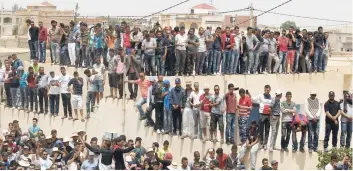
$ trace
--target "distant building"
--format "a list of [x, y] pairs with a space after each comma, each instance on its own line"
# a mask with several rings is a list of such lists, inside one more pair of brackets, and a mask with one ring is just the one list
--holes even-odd
[[222, 15], [216, 14], [217, 10], [214, 6], [207, 4], [203, 3], [195, 6], [191, 8], [190, 13], [178, 13], [162, 14], [152, 17], [151, 21], [154, 23], [159, 22], [159, 23], [162, 27], [166, 26], [179, 27], [183, 26], [187, 29], [193, 28], [198, 29], [199, 27], [203, 27], [205, 28], [208, 26], [215, 28], [223, 25], [223, 21], [224, 19]]
[[15, 15], [14, 17], [14, 12], [11, 10], [1, 10], [0, 13], [0, 36], [12, 36], [13, 34], [13, 30], [16, 29], [16, 28], [19, 23], [19, 17], [18, 19]]
[[[158, 21], [162, 27], [167, 26], [173, 26], [171, 27], [179, 26], [177, 27], [183, 26], [187, 29], [193, 28], [198, 29], [200, 26], [205, 28], [209, 26], [214, 30], [218, 27], [233, 27], [238, 24], [240, 28], [243, 29], [250, 26], [250, 21], [245, 21], [251, 18], [248, 16], [239, 16], [223, 15], [219, 13], [217, 9], [213, 6], [205, 3], [194, 6], [191, 8], [190, 13], [178, 13], [162, 14], [152, 17], [151, 21], [154, 23]], [[253, 22], [256, 24], [256, 17]]]
[[20, 27], [20, 33], [25, 34], [26, 32], [27, 27], [25, 23], [26, 19], [30, 19], [36, 23], [36, 26], [40, 20], [41, 21], [43, 22], [44, 27], [49, 28], [51, 27], [51, 21], [55, 19], [58, 23], [62, 23], [67, 24], [74, 19], [74, 10], [57, 10], [57, 6], [54, 5], [48, 2], [42, 2], [41, 4], [37, 5], [28, 5], [26, 9], [17, 10], [15, 13], [16, 17], [20, 18], [19, 19], [19, 23], [23, 27]]
[[352, 40], [353, 42], [352, 35], [352, 26], [344, 26], [339, 28], [327, 30], [323, 30], [329, 32], [329, 41], [334, 52], [352, 52]]

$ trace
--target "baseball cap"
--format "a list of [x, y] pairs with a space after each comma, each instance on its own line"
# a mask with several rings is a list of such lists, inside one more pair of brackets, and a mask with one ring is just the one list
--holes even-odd
[[164, 79], [163, 84], [168, 85], [170, 84], [170, 81], [169, 80], [165, 80]]
[[272, 160], [271, 163], [271, 165], [277, 164], [279, 162], [276, 160]]
[[191, 85], [193, 83], [190, 81], [186, 81], [186, 85]]
[[175, 81], [176, 84], [180, 84], [181, 82], [180, 78], [176, 78]]
[[23, 66], [20, 66], [16, 69], [19, 70], [24, 70]]
[[71, 138], [76, 137], [78, 137], [78, 134], [75, 132], [76, 133], [72, 133]]
[[29, 149], [29, 147], [28, 146], [24, 146], [23, 149]]
[[95, 153], [90, 151], [88, 154], [88, 155], [92, 156], [90, 155], [95, 155]]
[[283, 93], [279, 90], [276, 90], [275, 94], [278, 95], [282, 94]]
[[329, 94], [329, 96], [335, 95], [335, 92], [334, 91], [330, 91]]
[[209, 85], [207, 84], [205, 84], [203, 88], [204, 89], [209, 89]]

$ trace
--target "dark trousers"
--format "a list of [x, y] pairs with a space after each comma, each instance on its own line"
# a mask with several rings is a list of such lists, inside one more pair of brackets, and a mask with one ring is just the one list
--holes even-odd
[[[292, 142], [293, 150], [295, 151], [299, 150], [298, 149], [297, 133], [296, 130], [293, 127], [292, 138]], [[305, 143], [307, 130], [305, 129], [301, 131], [301, 137], [299, 146], [301, 146], [298, 148], [303, 149], [304, 147], [304, 145]]]
[[35, 112], [39, 111], [38, 110], [38, 105], [37, 92], [37, 88], [28, 88], [29, 96], [29, 101], [30, 111], [33, 111], [34, 108]]
[[163, 128], [163, 114], [164, 110], [162, 109], [164, 109], [163, 102], [157, 102], [155, 105], [155, 125], [154, 129], [156, 130], [158, 129], [162, 130]]
[[63, 104], [64, 116], [67, 117], [68, 112], [69, 114], [69, 116], [72, 117], [72, 113], [71, 98], [71, 93], [61, 93], [62, 102]]
[[49, 95], [50, 105], [50, 113], [53, 114], [58, 115], [59, 111], [59, 105], [60, 95], [58, 94], [51, 94]]
[[175, 57], [175, 53], [167, 53], [166, 62], [165, 60], [165, 65], [166, 75], [169, 76], [173, 76], [175, 75], [174, 66], [176, 61]]
[[291, 122], [282, 122], [281, 139], [281, 149], [285, 149], [289, 147], [288, 146], [290, 140], [290, 136], [292, 131], [292, 127]]
[[[258, 68], [258, 72], [262, 72], [266, 71], [267, 66], [269, 54], [268, 52], [264, 52], [260, 54], [260, 59], [258, 60], [260, 60]], [[269, 71], [267, 71], [267, 72], [271, 72]]]
[[187, 60], [186, 65], [186, 73], [191, 75], [192, 73], [193, 75], [195, 60], [196, 62], [197, 53], [188, 53], [187, 55], [186, 62]]
[[[38, 95], [39, 105], [40, 113], [48, 113], [48, 97], [47, 92], [49, 91], [45, 88], [38, 88]], [[43, 106], [43, 100], [44, 102], [44, 109]]]
[[90, 63], [88, 62], [90, 61], [86, 60], [90, 58], [87, 58], [88, 49], [86, 45], [82, 45], [81, 50], [80, 48], [81, 54], [82, 55], [78, 55], [76, 61], [76, 66], [81, 67], [82, 67], [83, 60], [85, 60], [85, 62], [86, 66], [88, 66], [86, 65]]
[[308, 129], [308, 146], [309, 150], [317, 150], [318, 146], [319, 130], [320, 121], [318, 120], [315, 122], [311, 120], [309, 120]]
[[331, 123], [327, 123], [326, 121], [325, 128], [325, 133], [324, 144], [324, 148], [328, 148], [328, 144], [331, 132], [332, 132], [332, 145], [333, 147], [337, 147], [338, 137], [338, 135], [339, 125], [335, 125], [333, 122], [333, 124]]
[[150, 103], [148, 109], [147, 107], [146, 116], [147, 120], [146, 124], [150, 126], [154, 126], [155, 124], [153, 120], [152, 119], [152, 112], [155, 108], [157, 106], [153, 103]]
[[260, 145], [267, 145], [269, 135], [270, 127], [270, 115], [268, 115], [260, 114], [259, 121], [259, 135]]
[[179, 129], [179, 133], [181, 136], [182, 132], [182, 126], [181, 128], [182, 122], [182, 118], [181, 109], [179, 108], [175, 109], [172, 109], [173, 123], [173, 132], [176, 133], [177, 129]]
[[118, 86], [119, 96], [122, 97], [123, 97], [123, 89], [124, 81], [123, 83], [124, 79], [124, 74], [117, 74], [117, 86], [118, 84], [117, 88]]
[[[130, 98], [136, 98], [137, 96], [138, 86], [139, 85], [135, 84], [128, 83], [128, 87], [130, 94]], [[128, 80], [135, 80], [139, 79], [137, 78], [137, 74], [136, 72], [134, 73], [129, 73], [128, 76]]]
[[9, 83], [5, 83], [4, 86], [6, 97], [7, 106], [10, 107], [12, 107], [12, 100], [10, 88], [11, 88]]

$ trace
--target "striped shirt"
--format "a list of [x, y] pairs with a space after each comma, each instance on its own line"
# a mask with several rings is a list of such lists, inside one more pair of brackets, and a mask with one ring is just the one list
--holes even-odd
[[250, 110], [252, 109], [247, 109], [243, 107], [250, 107], [250, 108], [252, 107], [252, 103], [250, 98], [247, 96], [243, 96], [245, 97], [241, 97], [239, 100], [239, 115], [242, 116], [249, 116], [250, 114]]

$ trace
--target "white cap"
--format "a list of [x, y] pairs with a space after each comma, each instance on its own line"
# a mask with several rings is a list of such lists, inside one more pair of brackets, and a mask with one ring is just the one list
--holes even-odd
[[310, 95], [314, 95], [315, 94], [316, 95], [317, 94], [315, 90], [311, 90], [310, 93]]
[[91, 151], [87, 154], [90, 155], [95, 155], [95, 153]]
[[24, 70], [23, 66], [20, 66], [16, 69], [19, 70]]
[[63, 142], [69, 142], [70, 141], [69, 137], [64, 137], [63, 140]]
[[149, 152], [153, 152], [154, 151], [152, 147], [148, 147], [150, 148], [147, 148], [147, 154]]
[[78, 137], [78, 134], [75, 132], [76, 133], [72, 133], [71, 138], [76, 137]]
[[52, 137], [52, 135], [48, 134], [44, 137], [47, 139], [51, 139]]
[[282, 94], [283, 93], [279, 90], [276, 90], [275, 94], [278, 95]]
[[205, 84], [203, 88], [204, 89], [209, 89], [209, 85], [207, 84]]

